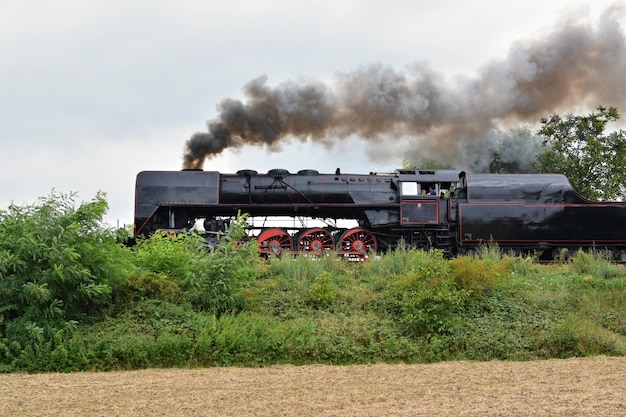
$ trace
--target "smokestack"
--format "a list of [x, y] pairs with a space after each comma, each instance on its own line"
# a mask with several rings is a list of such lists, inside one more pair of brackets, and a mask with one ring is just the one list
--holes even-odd
[[249, 82], [244, 88], [246, 102], [226, 98], [218, 105], [218, 118], [208, 123], [208, 131], [194, 134], [187, 142], [184, 158], [184, 168], [201, 168], [205, 159], [213, 157], [227, 148], [238, 148], [245, 145], [266, 146], [271, 150], [287, 137], [305, 141], [315, 141], [327, 145], [352, 135], [371, 141], [407, 136], [428, 137], [426, 143], [431, 154], [458, 152], [459, 144], [479, 138], [494, 124], [517, 122], [538, 122], [539, 118], [556, 112], [595, 107], [602, 105], [625, 109], [626, 95], [626, 42], [618, 20], [623, 8], [615, 6], [606, 10], [594, 27], [588, 18], [567, 17], [542, 39], [531, 39], [514, 43], [505, 59], [488, 62], [475, 77], [446, 78], [424, 66], [416, 65], [401, 71], [379, 64], [361, 67], [350, 73], [336, 75], [334, 83], [327, 85], [318, 81], [284, 82], [274, 87], [267, 86], [267, 77], [260, 77]]

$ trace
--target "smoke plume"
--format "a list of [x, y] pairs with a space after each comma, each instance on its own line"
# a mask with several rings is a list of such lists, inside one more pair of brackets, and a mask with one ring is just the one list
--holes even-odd
[[226, 98], [218, 105], [218, 119], [208, 122], [208, 131], [194, 134], [187, 142], [184, 158], [184, 168], [201, 168], [205, 159], [213, 157], [225, 149], [253, 145], [275, 148], [285, 138], [319, 142], [327, 146], [350, 135], [372, 141], [409, 136], [428, 138], [425, 142], [431, 154], [438, 149], [454, 159], [461, 144], [479, 138], [494, 125], [515, 122], [537, 122], [540, 118], [557, 112], [603, 105], [626, 109], [626, 41], [618, 20], [622, 10], [616, 6], [607, 10], [595, 25], [587, 18], [568, 17], [543, 37], [514, 43], [505, 59], [489, 62], [475, 76], [450, 78], [437, 73], [422, 65], [414, 65], [402, 71], [378, 64], [361, 67], [350, 73], [338, 74], [333, 84], [326, 84], [318, 81], [284, 82], [275, 87], [268, 86], [266, 77], [255, 78], [244, 87], [246, 102]]

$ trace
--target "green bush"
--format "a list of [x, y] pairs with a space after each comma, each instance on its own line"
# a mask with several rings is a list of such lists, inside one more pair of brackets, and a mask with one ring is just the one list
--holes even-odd
[[12, 205], [5, 211], [0, 211], [0, 334], [25, 346], [40, 337], [50, 339], [70, 322], [84, 322], [98, 318], [111, 304], [117, 291], [128, 278], [131, 268], [129, 250], [116, 243], [114, 232], [105, 226], [102, 219], [108, 207], [103, 193], [98, 193], [92, 201], [82, 203], [76, 206], [74, 194], [68, 195], [53, 193], [34, 204], [21, 206]]
[[469, 295], [468, 291], [456, 289], [451, 279], [445, 280], [425, 282], [418, 276], [413, 273], [400, 277], [399, 285], [392, 290], [393, 299], [391, 303], [400, 323], [406, 334], [415, 337], [424, 336], [429, 337], [435, 334], [450, 334], [459, 323], [457, 314], [462, 308]]
[[140, 303], [116, 319], [112, 318], [92, 328], [85, 338], [93, 346], [90, 356], [96, 369], [106, 370], [117, 369], [138, 369], [148, 367], [250, 365], [305, 361], [311, 351], [313, 329], [309, 320], [282, 320], [247, 312], [225, 313], [218, 316], [212, 313], [196, 312], [185, 306], [177, 305], [156, 300], [147, 300]]
[[244, 236], [245, 216], [239, 215], [230, 225], [226, 233], [212, 250], [207, 250], [203, 236], [192, 232], [183, 232], [175, 234], [157, 232], [147, 238], [139, 240], [134, 248], [135, 260], [138, 268], [137, 275], [129, 281], [126, 296], [132, 299], [152, 298], [166, 301], [183, 303], [190, 302], [195, 309], [217, 313], [240, 309], [245, 301], [242, 286], [260, 274], [260, 261], [255, 242], [241, 242]]
[[538, 348], [547, 357], [553, 357], [564, 358], [575, 356], [608, 355], [617, 355], [621, 356], [626, 355], [626, 336], [620, 335], [610, 331], [588, 319], [572, 314], [568, 314], [564, 320], [554, 327], [552, 331], [547, 335], [545, 339], [540, 341]]
[[72, 325], [63, 329], [57, 330], [51, 339], [44, 340], [34, 343], [27, 344], [24, 348], [15, 351], [11, 366], [13, 368], [26, 370], [30, 372], [68, 372], [89, 370], [91, 367], [90, 347], [85, 344], [81, 336]]
[[466, 290], [456, 288], [452, 279], [448, 261], [443, 258], [443, 254], [439, 252], [421, 252], [421, 256], [415, 258], [416, 262], [411, 264], [409, 272], [399, 275], [382, 297], [383, 302], [391, 313], [395, 316], [406, 334], [415, 337], [448, 334], [457, 326], [458, 322], [456, 313], [461, 310], [470, 293]]
[[325, 263], [318, 260], [314, 260], [305, 256], [298, 256], [294, 257], [284, 256], [280, 258], [274, 257], [270, 258], [266, 274], [270, 276], [280, 276], [291, 280], [292, 279], [306, 285], [312, 281], [316, 277], [324, 271]]
[[493, 290], [497, 287], [499, 278], [506, 275], [506, 270], [501, 262], [495, 262], [492, 260], [466, 256], [461, 256], [450, 260], [451, 277], [457, 289], [467, 290], [476, 295], [480, 295]]
[[337, 297], [337, 288], [333, 281], [332, 277], [329, 272], [323, 271], [315, 280], [309, 290], [309, 300], [314, 306], [322, 308], [330, 306], [334, 302]]
[[609, 252], [601, 251], [596, 251], [586, 252], [582, 250], [579, 250], [569, 259], [571, 270], [576, 273], [586, 275], [597, 278], [614, 278], [623, 274], [620, 267], [611, 263], [612, 256]]
[[169, 279], [181, 281], [188, 277], [190, 264], [197, 258], [205, 255], [204, 240], [202, 236], [196, 233], [190, 233], [186, 232], [175, 234], [167, 233], [162, 231], [158, 231], [146, 238], [140, 238], [133, 249], [135, 262], [142, 271], [147, 274], [164, 275]]
[[257, 251], [258, 247], [255, 241], [242, 242], [241, 240], [244, 236], [245, 216], [240, 216], [231, 223], [227, 231], [215, 248], [209, 252], [193, 258], [187, 268], [188, 274], [182, 284], [187, 298], [197, 310], [212, 312], [218, 314], [228, 311], [234, 311], [243, 307], [245, 299], [242, 289], [243, 284], [249, 282], [260, 274], [260, 259]]
[[402, 240], [396, 248], [384, 254], [377, 260], [375, 260], [367, 265], [365, 274], [385, 280], [388, 280], [394, 276], [405, 273], [432, 261], [433, 262], [441, 263], [443, 260], [443, 255], [441, 251], [434, 250], [430, 251], [415, 250], [408, 248]]
[[528, 256], [522, 256], [504, 255], [501, 260], [502, 268], [512, 274], [516, 274], [522, 276], [528, 276], [536, 272], [535, 263], [535, 258]]
[[129, 302], [134, 302], [146, 299], [157, 299], [172, 302], [184, 302], [185, 299], [183, 291], [180, 286], [180, 280], [173, 279], [165, 273], [150, 273], [148, 274], [137, 274], [130, 277], [128, 283], [121, 292], [124, 293], [125, 300]]
[[487, 243], [479, 245], [476, 251], [475, 256], [476, 258], [487, 261], [496, 262], [500, 261], [502, 257], [502, 252], [499, 246], [496, 242], [487, 242]]
[[186, 299], [182, 285], [194, 271], [191, 267], [195, 264], [196, 260], [206, 257], [206, 251], [203, 237], [195, 233], [186, 233], [173, 234], [157, 231], [149, 237], [139, 239], [133, 248], [134, 260], [136, 267], [135, 274], [129, 278], [127, 285], [123, 289], [123, 296], [126, 301], [136, 301], [148, 298], [159, 299], [166, 301], [184, 303]]

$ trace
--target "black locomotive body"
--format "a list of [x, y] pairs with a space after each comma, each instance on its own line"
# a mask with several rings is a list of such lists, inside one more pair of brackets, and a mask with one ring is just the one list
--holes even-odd
[[[321, 174], [314, 170], [302, 170], [293, 174], [280, 168], [261, 174], [249, 169], [227, 174], [211, 171], [145, 171], [138, 174], [136, 184], [135, 235], [146, 235], [156, 230], [195, 229], [200, 222], [209, 242], [214, 242], [230, 220], [240, 212], [250, 215], [250, 237], [258, 240], [262, 253], [337, 251], [348, 256], [361, 257], [371, 252], [395, 247], [402, 240], [408, 247], [441, 249], [451, 256], [473, 250], [484, 242], [497, 242], [503, 249], [519, 252], [541, 251], [550, 256], [557, 254], [564, 248], [606, 248], [616, 253], [626, 249], [626, 206], [622, 203], [591, 202], [578, 195], [565, 176], [554, 174], [467, 174], [449, 170], [399, 170], [386, 174]], [[323, 225], [309, 226], [310, 219], [324, 220]], [[343, 220], [353, 223], [349, 226], [340, 225]], [[279, 224], [270, 226], [267, 218]]]

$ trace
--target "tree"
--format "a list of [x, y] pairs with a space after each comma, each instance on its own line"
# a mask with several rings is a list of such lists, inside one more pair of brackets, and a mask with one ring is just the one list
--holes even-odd
[[584, 196], [593, 200], [621, 200], [624, 195], [626, 180], [626, 133], [622, 130], [607, 134], [603, 134], [607, 124], [618, 120], [620, 116], [616, 108], [599, 106], [597, 112], [584, 116], [567, 115], [563, 117], [557, 114], [541, 120], [542, 126], [537, 133], [545, 138], [543, 142], [545, 150], [537, 156], [534, 166], [540, 172], [562, 173], [568, 177], [574, 188]]

